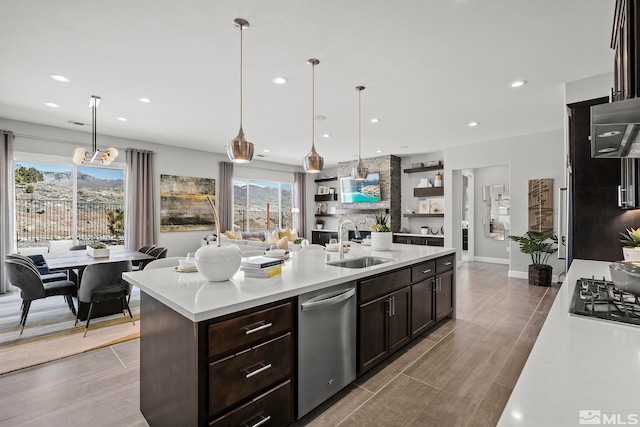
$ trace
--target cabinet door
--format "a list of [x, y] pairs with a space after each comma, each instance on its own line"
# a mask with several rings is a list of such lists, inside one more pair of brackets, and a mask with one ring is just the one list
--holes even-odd
[[409, 286], [395, 292], [389, 296], [389, 302], [390, 306], [388, 310], [388, 353], [390, 354], [396, 351], [408, 342], [411, 338], [411, 320], [410, 297], [411, 295]]
[[417, 336], [426, 330], [435, 323], [433, 309], [433, 278], [428, 278], [412, 285], [411, 288], [411, 328], [412, 336]]
[[436, 276], [435, 291], [434, 293], [435, 297], [435, 321], [438, 322], [453, 312], [453, 271], [451, 270]]
[[358, 321], [358, 346], [357, 350], [358, 360], [358, 374], [363, 373], [374, 366], [388, 356], [387, 345], [387, 326], [386, 328], [389, 304], [389, 297], [385, 296], [359, 306]]

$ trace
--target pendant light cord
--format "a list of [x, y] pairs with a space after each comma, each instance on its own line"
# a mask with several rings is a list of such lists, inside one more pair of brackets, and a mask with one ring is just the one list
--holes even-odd
[[242, 129], [243, 113], [243, 25], [240, 25], [240, 126]]
[[316, 148], [315, 147], [314, 143], [315, 137], [315, 63], [312, 63], [312, 149]]
[[97, 100], [94, 98], [92, 98], [92, 153], [92, 157], [97, 151], [97, 131], [96, 127], [97, 121]]
[[358, 90], [358, 142], [359, 148], [358, 157], [360, 161], [361, 159], [361, 93], [362, 89], [360, 87]]

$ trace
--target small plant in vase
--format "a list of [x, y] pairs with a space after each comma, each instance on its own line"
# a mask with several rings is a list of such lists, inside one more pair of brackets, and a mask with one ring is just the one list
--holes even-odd
[[557, 246], [558, 238], [553, 232], [542, 232], [528, 231], [522, 236], [509, 236], [509, 238], [520, 244], [520, 251], [531, 256], [532, 264], [529, 265], [528, 276], [528, 281], [530, 285], [547, 286], [551, 286], [552, 266], [547, 264], [549, 257], [558, 250]]
[[619, 240], [624, 244], [623, 249], [623, 255], [625, 260], [634, 260], [632, 261], [640, 260], [640, 228], [631, 229], [626, 229], [627, 233], [621, 233], [619, 234], [625, 238]]
[[87, 252], [91, 257], [96, 258], [109, 257], [109, 250], [106, 245], [100, 242], [93, 242], [86, 247]]
[[375, 214], [374, 219], [375, 223], [370, 227], [371, 233], [371, 244], [372, 250], [388, 250], [391, 248], [393, 236], [392, 237], [391, 228], [387, 225], [389, 216], [385, 214]]

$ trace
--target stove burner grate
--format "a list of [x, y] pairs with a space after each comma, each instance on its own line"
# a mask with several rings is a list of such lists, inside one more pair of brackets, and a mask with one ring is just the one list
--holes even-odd
[[640, 325], [640, 302], [638, 298], [628, 293], [621, 291], [614, 286], [613, 282], [602, 279], [588, 278], [580, 278], [577, 282], [570, 309], [570, 313], [578, 315], [638, 325]]

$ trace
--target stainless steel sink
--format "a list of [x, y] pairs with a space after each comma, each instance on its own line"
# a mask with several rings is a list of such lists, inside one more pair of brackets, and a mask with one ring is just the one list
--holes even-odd
[[392, 261], [392, 259], [382, 258], [370, 256], [365, 256], [363, 257], [353, 258], [334, 261], [327, 262], [327, 266], [328, 265], [347, 268], [364, 268], [373, 266], [381, 264]]

